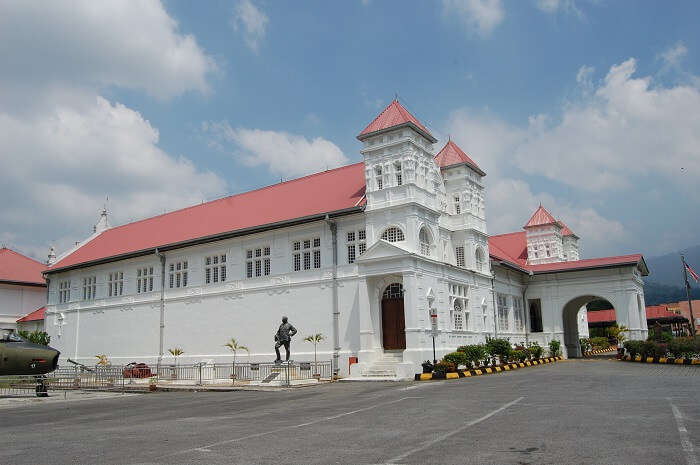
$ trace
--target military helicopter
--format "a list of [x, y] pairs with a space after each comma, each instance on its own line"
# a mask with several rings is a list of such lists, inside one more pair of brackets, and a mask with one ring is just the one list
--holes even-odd
[[57, 369], [60, 352], [50, 347], [30, 342], [9, 330], [0, 330], [0, 376], [7, 375], [24, 375], [35, 376], [37, 381], [36, 391], [37, 396], [47, 396], [47, 389], [42, 376]]

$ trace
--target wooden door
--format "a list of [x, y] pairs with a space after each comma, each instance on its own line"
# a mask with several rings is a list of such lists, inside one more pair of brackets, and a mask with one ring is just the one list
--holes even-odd
[[406, 348], [405, 329], [405, 320], [403, 302], [403, 298], [390, 298], [382, 300], [382, 324], [383, 344], [384, 350], [402, 350]]

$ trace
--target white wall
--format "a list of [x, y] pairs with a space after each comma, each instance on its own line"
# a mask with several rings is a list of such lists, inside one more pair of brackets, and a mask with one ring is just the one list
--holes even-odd
[[0, 284], [0, 329], [17, 329], [16, 320], [24, 316], [45, 305], [46, 301], [46, 288], [42, 286], [27, 286], [11, 284]]

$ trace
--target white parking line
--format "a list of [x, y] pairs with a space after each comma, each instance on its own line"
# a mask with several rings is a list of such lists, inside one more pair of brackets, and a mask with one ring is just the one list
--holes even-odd
[[479, 418], [471, 421], [453, 431], [446, 433], [426, 442], [420, 446], [388, 460], [387, 463], [391, 464], [395, 464], [411, 455], [424, 450], [461, 432], [468, 428], [488, 419], [493, 416], [503, 411], [521, 401], [525, 397], [520, 397], [502, 406]]
[[697, 465], [698, 461], [697, 456], [694, 450], [694, 447], [690, 439], [689, 434], [685, 426], [682, 414], [679, 409], [675, 406], [670, 398], [667, 398], [672, 410], [676, 422], [680, 437], [681, 445], [686, 457], [686, 461], [688, 465]]
[[173, 453], [158, 457], [157, 460], [168, 457], [194, 452], [211, 452], [210, 448], [218, 446], [274, 434], [282, 431], [299, 428], [312, 425], [323, 422], [328, 421], [374, 409], [382, 406], [389, 405], [411, 399], [422, 399], [422, 397], [414, 396], [407, 396], [394, 400], [376, 404], [366, 407], [347, 412], [342, 413], [328, 417], [324, 417], [304, 423], [282, 427], [272, 430], [248, 435], [236, 438], [203, 445]]

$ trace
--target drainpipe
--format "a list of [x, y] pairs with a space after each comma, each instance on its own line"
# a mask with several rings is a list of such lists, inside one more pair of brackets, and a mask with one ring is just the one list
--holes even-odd
[[492, 286], [492, 303], [493, 307], [494, 325], [494, 338], [497, 338], [497, 314], [496, 303], [495, 294], [496, 296], [494, 281], [495, 274], [496, 273], [492, 274], [491, 282]]
[[164, 300], [165, 294], [165, 267], [166, 259], [165, 255], [156, 248], [155, 255], [158, 256], [161, 264], [161, 278], [160, 301], [160, 314], [159, 337], [159, 354], [157, 364], [158, 371], [160, 372], [160, 368], [164, 352], [164, 337], [165, 319], [164, 321], [165, 304]]
[[327, 214], [325, 220], [332, 234], [332, 255], [333, 259], [332, 278], [332, 308], [333, 342], [333, 355], [332, 361], [333, 377], [337, 378], [339, 367], [339, 353], [340, 349], [339, 332], [339, 314], [340, 316], [338, 301], [337, 274], [338, 259], [337, 234], [337, 223], [331, 220]]

